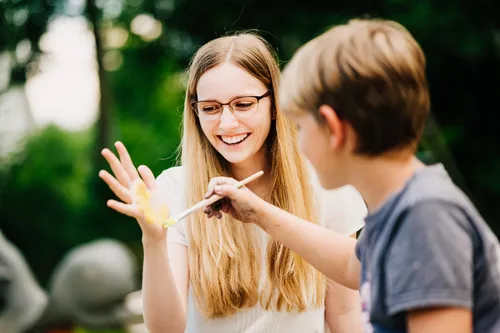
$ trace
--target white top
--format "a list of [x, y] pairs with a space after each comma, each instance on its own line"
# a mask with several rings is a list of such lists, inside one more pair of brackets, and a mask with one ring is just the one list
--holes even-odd
[[[197, 310], [190, 287], [188, 297], [188, 321], [185, 333], [319, 333], [328, 332], [325, 324], [324, 307], [298, 313], [266, 311], [258, 304], [252, 308], [244, 309], [232, 316], [220, 319], [215, 319], [206, 321], [201, 313]], [[326, 190], [321, 187], [316, 177], [313, 174], [312, 184], [318, 200], [319, 218], [319, 224], [327, 228], [345, 235], [353, 234], [363, 227], [367, 209], [361, 196], [353, 186], [347, 186], [333, 190]], [[184, 179], [182, 167], [173, 167], [163, 172], [157, 179], [158, 189], [168, 201], [171, 217], [186, 209], [186, 183]], [[184, 229], [183, 221], [169, 228], [167, 240], [170, 243], [176, 243], [188, 246]], [[262, 231], [262, 236], [265, 240], [269, 236]], [[262, 265], [264, 270], [266, 265]]]

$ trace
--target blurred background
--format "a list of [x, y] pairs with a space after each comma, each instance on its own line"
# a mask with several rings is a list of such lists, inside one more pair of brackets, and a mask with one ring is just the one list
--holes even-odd
[[[498, 120], [500, 85], [500, 2], [493, 0], [371, 0], [332, 1], [238, 0], [0, 0], [0, 232], [19, 250], [40, 287], [47, 291], [55, 269], [73, 248], [105, 238], [117, 240], [131, 250], [137, 262], [136, 277], [140, 282], [141, 240], [140, 230], [134, 221], [108, 209], [105, 203], [113, 195], [97, 176], [99, 169], [107, 167], [99, 152], [119, 139], [127, 146], [136, 165], [147, 164], [156, 175], [175, 163], [179, 141], [185, 79], [184, 71], [195, 50], [210, 39], [243, 29], [257, 29], [277, 50], [284, 65], [299, 46], [334, 25], [355, 17], [380, 17], [396, 20], [406, 26], [422, 46], [427, 56], [432, 102], [432, 112], [419, 153], [426, 162], [443, 162], [459, 185], [468, 193], [496, 234], [500, 234], [500, 141]], [[82, 332], [84, 328], [70, 325], [65, 329]]]

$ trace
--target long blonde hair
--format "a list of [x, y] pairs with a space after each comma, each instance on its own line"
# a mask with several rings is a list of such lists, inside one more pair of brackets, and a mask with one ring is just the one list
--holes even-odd
[[[202, 212], [191, 216], [187, 221], [187, 234], [189, 241], [189, 263], [190, 283], [199, 309], [209, 318], [219, 318], [234, 314], [240, 309], [253, 306], [260, 302], [265, 309], [302, 311], [312, 306], [321, 306], [324, 300], [324, 278], [311, 266], [277, 241], [269, 240], [267, 247], [267, 272], [262, 291], [259, 295], [261, 263], [262, 259], [258, 238], [252, 225], [245, 225], [226, 216], [219, 220], [208, 220]], [[191, 205], [202, 199], [210, 178], [223, 175], [230, 176], [228, 163], [216, 151], [202, 132], [198, 118], [191, 106], [197, 95], [196, 89], [200, 77], [208, 70], [228, 61], [236, 64], [261, 81], [271, 92], [273, 121], [267, 143], [268, 155], [271, 162], [271, 192], [269, 200], [273, 204], [295, 215], [310, 221], [315, 221], [315, 209], [306, 167], [298, 151], [295, 128], [287, 118], [276, 109], [277, 87], [280, 73], [275, 56], [268, 44], [259, 36], [247, 32], [236, 35], [221, 37], [211, 41], [200, 48], [192, 60], [188, 73], [188, 81], [184, 107], [181, 162], [187, 178], [187, 203]], [[218, 264], [213, 260], [222, 246]]]

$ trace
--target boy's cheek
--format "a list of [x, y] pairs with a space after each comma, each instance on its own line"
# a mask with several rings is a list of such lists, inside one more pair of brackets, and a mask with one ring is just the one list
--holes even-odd
[[319, 144], [319, 142], [315, 142], [313, 138], [308, 136], [303, 134], [300, 135], [299, 140], [299, 146], [302, 153], [316, 168], [316, 163], [321, 163], [321, 157], [319, 153], [320, 151], [318, 148], [317, 144]]
[[308, 139], [306, 135], [305, 136], [302, 130], [299, 130], [298, 133], [298, 139], [299, 147], [302, 153], [306, 158], [310, 159], [310, 157], [308, 155], [310, 154], [309, 147], [310, 142], [308, 142]]

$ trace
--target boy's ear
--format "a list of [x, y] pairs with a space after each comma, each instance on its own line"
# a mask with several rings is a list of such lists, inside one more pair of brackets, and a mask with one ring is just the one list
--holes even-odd
[[330, 133], [330, 144], [332, 148], [337, 149], [341, 147], [345, 140], [345, 132], [344, 127], [342, 121], [338, 117], [336, 112], [331, 106], [327, 105], [321, 105], [318, 110], [321, 117], [323, 118], [325, 125], [328, 129]]

